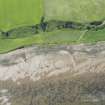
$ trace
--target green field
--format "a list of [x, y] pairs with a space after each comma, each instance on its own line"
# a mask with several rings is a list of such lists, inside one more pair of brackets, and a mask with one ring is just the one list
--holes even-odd
[[8, 30], [21, 26], [24, 26], [36, 24], [40, 22], [41, 17], [43, 13], [42, 2], [42, 0], [0, 0], [0, 29], [5, 31]]
[[[46, 21], [51, 20], [71, 21], [83, 23], [86, 23], [96, 21], [104, 20], [105, 18], [105, 1], [103, 0], [80, 0], [82, 1], [74, 0], [5, 0], [0, 0], [0, 30], [6, 31], [12, 29], [14, 29], [18, 27], [31, 26], [37, 24], [39, 24], [42, 16], [44, 15]], [[30, 35], [25, 35], [23, 30], [23, 35], [22, 33], [17, 35], [17, 33], [13, 33], [12, 36], [17, 38], [13, 39], [9, 39], [4, 38], [4, 39], [0, 37], [0, 53], [4, 53], [13, 50], [22, 46], [25, 46], [34, 44], [38, 44], [43, 45], [43, 44], [47, 45], [58, 44], [69, 44], [88, 43], [92, 43], [100, 41], [105, 41], [105, 29], [101, 29], [97, 31], [93, 30], [88, 31], [86, 30], [80, 30], [65, 29], [61, 30], [54, 30], [50, 32], [40, 32], [39, 34], [33, 35], [30, 34], [32, 32], [29, 32], [29, 34]], [[20, 37], [15, 37], [18, 36]], [[22, 34], [22, 38], [21, 36]]]
[[39, 34], [34, 36], [22, 38], [12, 39], [0, 39], [0, 53], [5, 53], [20, 47], [23, 46], [31, 45], [34, 44], [43, 46], [44, 45], [50, 45], [63, 44], [67, 45], [65, 44], [73, 44], [88, 43], [95, 43], [99, 41], [105, 41], [105, 29], [97, 31], [91, 31], [85, 32], [87, 31], [71, 30], [58, 30], [51, 32], [47, 32]]
[[45, 13], [44, 11], [46, 18], [46, 20], [53, 20], [51, 19], [58, 20], [64, 20], [78, 22], [89, 22], [103, 20], [105, 19], [105, 0], [79, 0], [81, 1], [77, 0], [43, 0], [46, 2], [44, 3]]

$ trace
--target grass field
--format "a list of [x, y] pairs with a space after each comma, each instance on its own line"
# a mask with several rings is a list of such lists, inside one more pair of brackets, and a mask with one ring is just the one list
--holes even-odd
[[0, 29], [5, 30], [9, 30], [13, 28], [19, 27], [20, 26], [24, 26], [31, 25], [39, 23], [43, 12], [42, 0], [5, 0], [7, 1], [3, 0], [0, 0]]
[[77, 22], [89, 22], [101, 20], [105, 19], [105, 1], [103, 0], [79, 0], [81, 1], [77, 0], [43, 0], [46, 2], [44, 3], [45, 13], [44, 11], [46, 18], [46, 20], [53, 20], [51, 19], [60, 20], [65, 20]]
[[[94, 21], [103, 20], [105, 19], [105, 1], [103, 0], [80, 0], [82, 1], [74, 0], [5, 0], [0, 0], [0, 30], [4, 30], [5, 31], [21, 26], [29, 26], [35, 24], [40, 23], [41, 18], [43, 15], [44, 14], [46, 20], [56, 20], [80, 22], [90, 22]], [[88, 43], [92, 43], [100, 41], [105, 41], [105, 29], [102, 29], [98, 31], [74, 30], [57, 30], [50, 32], [41, 32], [40, 34], [32, 35], [22, 35], [28, 37], [24, 37], [13, 39], [4, 39], [0, 38], [0, 53], [4, 53], [20, 47], [34, 44], [41, 44], [39, 45], [48, 44], [46, 45], [51, 44], [49, 45], [56, 44], [69, 44]], [[44, 6], [43, 4], [44, 2]]]
[[72, 30], [58, 30], [51, 32], [47, 32], [36, 35], [29, 37], [22, 38], [12, 39], [0, 39], [0, 53], [5, 53], [9, 51], [13, 50], [22, 46], [25, 46], [34, 44], [41, 45], [41, 46], [44, 45], [49, 45], [64, 44], [72, 44], [87, 43], [95, 43], [99, 41], [105, 41], [105, 29], [97, 31], [88, 31]]

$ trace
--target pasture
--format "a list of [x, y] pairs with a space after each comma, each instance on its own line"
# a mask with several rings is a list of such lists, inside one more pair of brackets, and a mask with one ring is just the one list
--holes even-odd
[[105, 1], [103, 0], [44, 0], [45, 1], [44, 3], [44, 7], [45, 11], [44, 13], [46, 17], [46, 20], [63, 20], [70, 21], [79, 22], [83, 22], [83, 23], [96, 21], [103, 20], [105, 19]]
[[17, 27], [31, 25], [39, 23], [43, 12], [42, 4], [42, 0], [0, 0], [0, 30], [6, 31]]
[[[42, 16], [44, 16], [46, 21], [52, 20], [65, 21], [70, 21], [82, 23], [85, 23], [97, 21], [104, 21], [105, 17], [105, 1], [103, 0], [80, 0], [82, 1], [74, 0], [5, 0], [0, 0], [0, 30], [5, 31], [6, 31], [17, 28], [18, 27], [32, 26], [36, 24], [39, 24]], [[51, 32], [41, 32], [37, 34], [34, 35], [33, 32], [28, 32], [28, 30], [24, 31], [23, 29], [23, 33], [19, 34], [20, 30], [18, 33], [15, 33], [15, 30], [12, 34], [12, 38], [11, 39], [7, 38], [1, 38], [1, 34], [0, 37], [0, 53], [5, 53], [15, 49], [19, 48], [23, 46], [26, 46], [34, 44], [43, 45], [65, 44], [70, 44], [89, 43], [95, 43], [99, 41], [105, 41], [105, 28], [97, 31], [93, 30], [85, 30], [67, 29], [55, 30], [51, 30]]]

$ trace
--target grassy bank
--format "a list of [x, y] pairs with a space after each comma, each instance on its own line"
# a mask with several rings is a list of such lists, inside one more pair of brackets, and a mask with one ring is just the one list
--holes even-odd
[[42, 45], [47, 45], [62, 44], [72, 44], [87, 43], [94, 43], [100, 41], [105, 41], [105, 29], [101, 30], [95, 31], [90, 30], [92, 31], [88, 31], [84, 30], [86, 31], [74, 30], [58, 30], [51, 32], [45, 32], [31, 36], [23, 38], [11, 39], [2, 39], [1, 37], [0, 42], [0, 53], [5, 53], [7, 52], [23, 46], [23, 47], [29, 45], [35, 44]]

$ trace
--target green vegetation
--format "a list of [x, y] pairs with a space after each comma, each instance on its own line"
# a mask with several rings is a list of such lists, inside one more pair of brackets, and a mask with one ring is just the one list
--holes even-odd
[[[23, 47], [28, 45], [37, 44], [41, 45], [46, 44], [51, 44], [49, 45], [56, 44], [69, 44], [88, 43], [92, 43], [100, 41], [105, 41], [105, 26], [104, 24], [101, 28], [100, 25], [96, 26], [98, 25], [95, 24], [88, 27], [89, 24], [90, 26], [90, 22], [99, 22], [99, 21], [103, 22], [105, 18], [105, 13], [104, 9], [105, 5], [105, 1], [103, 0], [80, 0], [82, 1], [74, 0], [24, 0], [20, 0], [22, 1], [16, 0], [9, 0], [3, 1], [5, 0], [0, 0], [0, 53], [5, 53], [12, 50]], [[62, 25], [67, 21], [69, 22], [74, 22], [74, 29], [70, 28], [71, 23], [69, 24], [69, 28], [68, 29], [62, 28], [60, 26], [59, 30], [57, 24]], [[46, 18], [42, 21], [46, 22], [47, 20], [47, 27], [44, 33], [40, 23], [43, 16]], [[88, 30], [86, 27], [86, 24], [89, 29], [90, 28], [98, 27], [99, 29], [100, 30], [94, 29]], [[8, 32], [9, 34], [5, 33]]]
[[23, 38], [13, 39], [0, 39], [0, 53], [5, 53], [9, 51], [14, 50], [14, 49], [26, 46], [34, 44], [41, 44], [42, 43], [42, 39], [40, 35], [36, 36]]
[[4, 39], [6, 38], [2, 39], [1, 37], [0, 42], [0, 53], [5, 53], [9, 51], [13, 50], [20, 47], [34, 44], [37, 44], [43, 46], [41, 45], [46, 45], [50, 44], [48, 45], [61, 44], [72, 44], [87, 43], [95, 43], [99, 41], [104, 41], [105, 39], [105, 29], [96, 31], [89, 30], [91, 31], [84, 30], [86, 31], [80, 30], [82, 31], [78, 30], [58, 30], [51, 32], [45, 32], [31, 36], [23, 38], [9, 39]]
[[49, 0], [51, 1], [47, 0], [43, 0], [46, 2], [44, 3], [45, 13], [44, 11], [46, 18], [46, 20], [63, 20], [70, 21], [86, 23], [86, 22], [90, 22], [104, 20], [105, 18], [105, 10], [104, 12], [105, 8], [104, 9], [105, 5], [105, 1], [103, 0], [80, 0], [82, 1], [74, 0]]
[[5, 0], [7, 1], [3, 0], [0, 0], [0, 29], [6, 31], [4, 30], [8, 30], [21, 26], [33, 25], [39, 23], [42, 15], [43, 14], [42, 1], [43, 0]]

